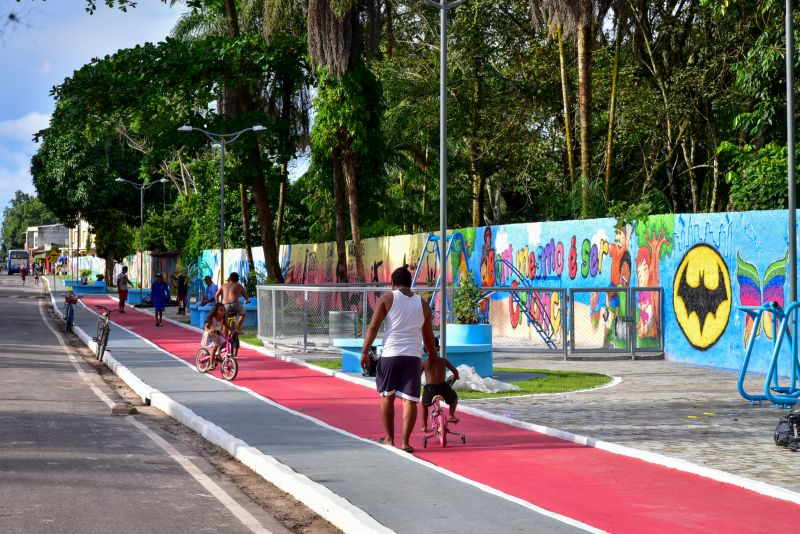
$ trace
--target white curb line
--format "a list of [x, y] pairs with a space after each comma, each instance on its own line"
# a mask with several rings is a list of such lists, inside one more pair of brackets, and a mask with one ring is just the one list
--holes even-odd
[[[459, 410], [475, 416], [543, 434], [574, 443], [603, 450], [610, 453], [637, 459], [653, 464], [692, 474], [720, 482], [730, 484], [763, 495], [790, 502], [800, 505], [800, 493], [766, 483], [750, 479], [713, 468], [702, 466], [688, 461], [601, 440], [538, 424], [525, 422], [494, 414], [481, 409], [460, 405]], [[373, 382], [336, 371], [316, 366], [290, 356], [280, 356], [268, 351], [265, 347], [260, 347], [245, 343], [240, 343], [245, 347], [255, 350], [264, 355], [310, 368], [336, 378], [367, 387], [375, 387]], [[191, 330], [203, 331], [194, 327], [167, 318], [173, 323]], [[138, 378], [131, 374], [132, 378], [140, 382]], [[617, 380], [611, 381], [616, 386]]]
[[[263, 478], [300, 501], [338, 528], [348, 533], [367, 534], [390, 534], [394, 532], [381, 524], [362, 510], [322, 485], [299, 473], [284, 464], [228, 433], [218, 426], [200, 417], [188, 408], [175, 401], [165, 394], [147, 385], [127, 368], [116, 360], [107, 349], [104, 355], [104, 361], [108, 367], [133, 389], [143, 401], [171, 416], [212, 443], [222, 448], [239, 461], [257, 473]], [[92, 350], [96, 351], [96, 344], [79, 326], [73, 326], [74, 333]], [[63, 313], [56, 303], [54, 295], [49, 293], [55, 311], [63, 320]], [[152, 345], [149, 341], [119, 325], [114, 325], [127, 331]], [[82, 302], [82, 306], [92, 313], [96, 313]], [[184, 324], [171, 321], [188, 328], [195, 329]], [[176, 357], [159, 349], [172, 357]]]

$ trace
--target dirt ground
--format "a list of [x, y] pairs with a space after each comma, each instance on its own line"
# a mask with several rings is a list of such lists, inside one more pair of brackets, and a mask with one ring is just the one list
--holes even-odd
[[[232, 457], [227, 452], [205, 440], [204, 438], [159, 410], [143, 404], [137, 395], [120, 379], [103, 364], [97, 361], [94, 354], [73, 334], [64, 334], [70, 346], [104, 381], [108, 386], [120, 396], [124, 403], [134, 408], [138, 419], [144, 424], [162, 429], [205, 460], [234, 484], [255, 503], [292, 532], [300, 534], [333, 534], [341, 531], [300, 502], [267, 481]], [[63, 323], [53, 312], [52, 307], [48, 306], [48, 315], [58, 329], [63, 332]]]

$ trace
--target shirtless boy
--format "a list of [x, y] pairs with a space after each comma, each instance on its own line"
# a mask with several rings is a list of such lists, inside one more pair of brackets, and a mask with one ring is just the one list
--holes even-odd
[[433, 398], [437, 395], [441, 395], [449, 407], [449, 417], [448, 421], [456, 424], [459, 420], [455, 415], [458, 398], [456, 393], [449, 384], [445, 381], [446, 373], [446, 369], [450, 369], [456, 381], [459, 379], [459, 374], [457, 369], [445, 358], [440, 357], [435, 358], [427, 358], [422, 363], [422, 367], [425, 374], [426, 383], [423, 388], [422, 399], [422, 414], [421, 421], [422, 425], [420, 430], [424, 432], [430, 432], [431, 428], [427, 428], [429, 407], [433, 404]]
[[216, 293], [216, 301], [222, 303], [225, 307], [226, 313], [234, 313], [238, 315], [238, 322], [237, 331], [241, 331], [246, 313], [245, 309], [240, 301], [240, 297], [245, 298], [245, 303], [249, 303], [250, 301], [245, 289], [239, 282], [239, 276], [237, 272], [232, 272], [228, 279]]

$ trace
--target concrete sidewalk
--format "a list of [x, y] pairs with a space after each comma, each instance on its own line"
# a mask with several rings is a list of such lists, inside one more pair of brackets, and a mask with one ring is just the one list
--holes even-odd
[[[497, 530], [500, 517], [503, 532], [562, 532], [597, 531], [578, 522], [505, 497], [500, 493], [451, 475], [395, 449], [384, 447], [315, 421], [307, 416], [275, 404], [236, 385], [198, 373], [195, 369], [123, 328], [112, 325], [108, 347], [111, 357], [106, 363], [143, 398], [223, 448], [274, 484], [290, 493], [346, 532], [442, 532], [483, 533]], [[75, 326], [87, 343], [95, 331], [97, 317], [79, 304], [75, 316]]]
[[[119, 361], [145, 383], [190, 409], [200, 419], [207, 436], [218, 434], [212, 423], [232, 431], [228, 433], [304, 474], [321, 475], [324, 485], [356, 506], [344, 523], [350, 526], [361, 523], [357, 513], [362, 509], [381, 524], [401, 533], [420, 530], [420, 510], [425, 518], [442, 516], [433, 528], [425, 519], [424, 528], [435, 532], [454, 530], [473, 532], [498, 529], [496, 521], [485, 523], [487, 517], [503, 517], [503, 531], [516, 531], [520, 506], [495, 495], [504, 505], [509, 515], [497, 516], [490, 494], [473, 487], [464, 494], [465, 481], [457, 481], [420, 463], [331, 429], [307, 428], [295, 419], [303, 417], [276, 406], [264, 412], [263, 402], [232, 395], [231, 385], [216, 381], [212, 392], [193, 369], [121, 329], [114, 328], [109, 349]], [[622, 384], [614, 388], [574, 394], [461, 402], [505, 417], [545, 425], [683, 459], [753, 479], [792, 488], [798, 485], [788, 471], [779, 467], [789, 453], [772, 445], [771, 434], [781, 410], [751, 407], [736, 394], [734, 373], [656, 362], [584, 362], [567, 364], [516, 358], [495, 365], [534, 368], [563, 368], [593, 370], [623, 377]], [[563, 529], [568, 526], [544, 515], [546, 522], [529, 507], [523, 515], [535, 513], [534, 524], [529, 517], [519, 518], [520, 529], [549, 531]], [[94, 318], [83, 310], [78, 325], [85, 324], [87, 332], [94, 332]], [[386, 492], [387, 485], [378, 474], [389, 465], [386, 475], [391, 482], [392, 494]], [[254, 427], [265, 426], [270, 436], [253, 435]], [[434, 478], [431, 498], [419, 490], [428, 487]], [[752, 378], [748, 388], [759, 389], [758, 378]], [[247, 418], [232, 406], [247, 406]], [[396, 485], [393, 476], [403, 472], [401, 484]], [[362, 470], [358, 464], [366, 461], [370, 465]], [[407, 474], [408, 464], [418, 464], [412, 470]], [[226, 407], [213, 399], [224, 398]], [[399, 491], [407, 480], [415, 481]]]

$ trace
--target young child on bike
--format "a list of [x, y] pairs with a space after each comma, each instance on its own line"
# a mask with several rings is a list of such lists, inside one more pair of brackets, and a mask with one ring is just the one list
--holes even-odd
[[458, 398], [457, 394], [446, 380], [446, 369], [450, 369], [455, 380], [459, 380], [459, 375], [458, 371], [448, 360], [437, 355], [430, 356], [423, 361], [422, 366], [426, 382], [423, 388], [422, 398], [421, 405], [422, 403], [421, 431], [426, 432], [431, 432], [431, 429], [427, 427], [428, 423], [428, 412], [429, 408], [433, 403], [433, 398], [437, 395], [441, 395], [449, 407], [449, 423], [457, 423], [459, 420], [455, 414]]
[[216, 366], [216, 356], [221, 347], [222, 341], [221, 334], [224, 332], [226, 336], [229, 335], [229, 328], [225, 318], [225, 306], [220, 303], [216, 303], [207, 317], [205, 323], [202, 341], [202, 345], [206, 347], [210, 347], [211, 369]]

